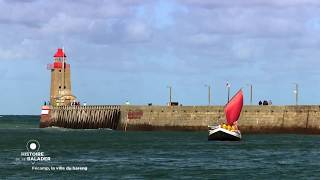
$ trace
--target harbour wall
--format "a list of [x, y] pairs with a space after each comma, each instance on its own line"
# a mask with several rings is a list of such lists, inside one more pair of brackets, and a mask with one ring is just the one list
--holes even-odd
[[[45, 122], [50, 126], [56, 126], [70, 128], [108, 128], [127, 131], [128, 130], [207, 130], [209, 125], [219, 124], [225, 122], [225, 118], [223, 106], [138, 106], [127, 105], [123, 106], [101, 106], [57, 107], [52, 109], [47, 118], [42, 117], [42, 119], [49, 119]], [[315, 133], [320, 134], [320, 106], [244, 106], [238, 122], [239, 127], [243, 133]]]
[[[172, 106], [168, 107], [164, 106], [121, 106], [121, 117], [120, 121], [121, 129], [132, 130], [207, 130], [209, 125], [219, 124], [225, 122], [225, 118], [223, 106]], [[279, 133], [283, 132], [288, 133], [320, 133], [320, 106], [244, 106], [238, 122], [239, 127], [243, 133]]]

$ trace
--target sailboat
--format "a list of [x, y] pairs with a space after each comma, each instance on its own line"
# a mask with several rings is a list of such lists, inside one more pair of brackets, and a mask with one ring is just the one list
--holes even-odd
[[207, 126], [209, 127], [209, 131], [208, 140], [218, 140], [233, 141], [237, 141], [241, 140], [241, 133], [237, 126], [237, 121], [239, 118], [243, 105], [243, 93], [241, 89], [232, 97], [232, 98], [226, 105], [224, 109], [226, 117], [226, 124], [215, 126]]

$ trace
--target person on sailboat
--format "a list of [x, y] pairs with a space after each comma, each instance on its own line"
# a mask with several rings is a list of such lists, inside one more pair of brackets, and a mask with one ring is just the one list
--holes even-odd
[[221, 127], [228, 130], [232, 131], [233, 130], [238, 130], [236, 123], [235, 123], [231, 125], [232, 124], [227, 124], [223, 123], [223, 124], [219, 126]]
[[236, 120], [233, 124], [234, 130], [238, 130], [237, 122]]

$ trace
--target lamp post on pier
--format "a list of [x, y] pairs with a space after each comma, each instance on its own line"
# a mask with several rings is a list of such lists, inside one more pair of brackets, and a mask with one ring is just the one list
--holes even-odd
[[298, 83], [293, 83], [295, 86], [295, 88], [293, 92], [295, 95], [295, 105], [298, 105], [298, 96], [299, 92], [298, 87]]
[[253, 93], [253, 88], [252, 84], [247, 84], [248, 87], [249, 85], [250, 91], [250, 105], [252, 105]]
[[205, 83], [205, 87], [208, 87], [208, 106], [212, 105], [211, 104], [211, 86], [206, 84]]
[[227, 80], [226, 88], [227, 86], [228, 99], [227, 103], [228, 102], [230, 101], [230, 89], [231, 85]]
[[169, 106], [171, 106], [172, 102], [172, 86], [167, 86], [168, 89], [169, 87]]

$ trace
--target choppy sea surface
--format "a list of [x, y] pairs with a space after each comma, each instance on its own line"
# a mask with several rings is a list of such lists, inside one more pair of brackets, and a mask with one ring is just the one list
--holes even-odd
[[[212, 179], [320, 179], [320, 135], [273, 134], [259, 135], [243, 135], [243, 140], [239, 142], [223, 142], [207, 141], [207, 132], [122, 132], [105, 129], [91, 130], [77, 130], [58, 128], [48, 128], [42, 129], [38, 128], [39, 116], [4, 116], [0, 117], [0, 179], [89, 179]], [[28, 161], [22, 153], [31, 151], [26, 144], [31, 140], [39, 141], [40, 147], [36, 152], [43, 152], [42, 157], [50, 157], [50, 161]]]

